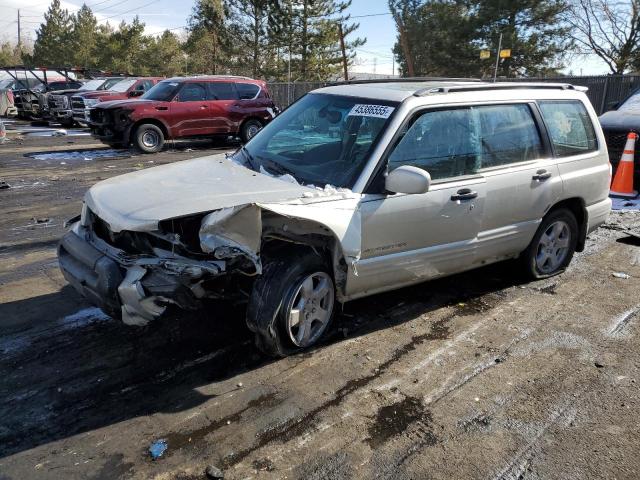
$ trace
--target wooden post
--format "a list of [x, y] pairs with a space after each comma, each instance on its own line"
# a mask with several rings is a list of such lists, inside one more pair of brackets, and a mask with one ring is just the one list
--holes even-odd
[[407, 66], [408, 76], [410, 77], [414, 77], [415, 73], [413, 61], [406, 36], [403, 23], [399, 15], [395, 14], [394, 16], [396, 21], [400, 37], [401, 46], [404, 54]]
[[348, 65], [345, 45], [343, 29], [341, 24], [338, 24], [339, 35], [340, 39], [340, 45], [342, 56], [343, 66], [344, 80], [347, 81], [349, 80], [348, 73]]

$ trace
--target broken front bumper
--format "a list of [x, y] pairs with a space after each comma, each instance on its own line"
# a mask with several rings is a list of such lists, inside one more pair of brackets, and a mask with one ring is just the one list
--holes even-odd
[[94, 237], [88, 229], [76, 223], [62, 239], [58, 247], [59, 265], [66, 280], [83, 296], [111, 316], [122, 319], [124, 323], [131, 325], [145, 325], [163, 314], [170, 303], [184, 309], [190, 310], [198, 308], [204, 293], [198, 282], [206, 276], [217, 275], [224, 271], [224, 262], [201, 262], [178, 258], [164, 259], [152, 257], [130, 256]]

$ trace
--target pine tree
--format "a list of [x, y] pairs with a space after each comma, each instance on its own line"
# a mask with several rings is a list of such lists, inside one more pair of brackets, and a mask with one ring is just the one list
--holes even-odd
[[228, 72], [229, 60], [229, 54], [231, 50], [227, 19], [228, 9], [226, 3], [222, 0], [197, 0], [189, 20], [189, 39], [187, 43], [187, 49], [190, 55], [191, 63], [195, 69], [203, 73], [217, 74]]
[[166, 30], [162, 35], [150, 40], [150, 43], [144, 53], [146, 59], [145, 68], [150, 74], [168, 77], [172, 77], [182, 74], [185, 70], [185, 60], [183, 56], [182, 46], [177, 36], [170, 31]]
[[67, 10], [61, 8], [60, 0], [53, 0], [48, 10], [44, 15], [44, 21], [40, 26], [36, 33], [36, 39], [34, 45], [33, 61], [37, 64], [42, 65], [62, 66], [70, 64], [72, 51], [71, 43], [72, 17]]
[[96, 34], [97, 24], [97, 20], [90, 8], [84, 3], [73, 19], [73, 26], [71, 38], [73, 43], [73, 64], [78, 66], [87, 67], [93, 67], [97, 66], [96, 50], [98, 39]]
[[[417, 0], [390, 0], [389, 5], [392, 12], [400, 18], [406, 37], [406, 45], [414, 62], [415, 74], [419, 76], [485, 77], [493, 75], [500, 34], [503, 35], [502, 49], [511, 49], [512, 57], [500, 61], [498, 75], [506, 77], [539, 75], [551, 73], [559, 68], [564, 53], [571, 44], [566, 28], [560, 18], [567, 5], [565, 0], [433, 0], [423, 4]], [[407, 74], [407, 60], [399, 34], [394, 51], [403, 73]], [[478, 55], [483, 48], [491, 51], [491, 60], [481, 60]]]

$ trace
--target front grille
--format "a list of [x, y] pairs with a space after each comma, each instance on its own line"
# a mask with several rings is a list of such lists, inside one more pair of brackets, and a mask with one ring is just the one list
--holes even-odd
[[64, 95], [50, 95], [48, 100], [48, 104], [50, 109], [62, 110], [68, 108], [68, 97]]
[[98, 108], [94, 108], [90, 110], [90, 119], [92, 123], [101, 124], [106, 123], [107, 119], [107, 117], [106, 112], [102, 109]]
[[85, 105], [83, 97], [74, 97], [76, 96], [72, 97], [72, 108], [75, 110], [83, 110], [85, 109]]

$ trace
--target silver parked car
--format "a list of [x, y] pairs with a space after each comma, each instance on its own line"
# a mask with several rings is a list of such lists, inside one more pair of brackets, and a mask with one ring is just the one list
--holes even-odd
[[82, 214], [59, 245], [60, 266], [67, 280], [92, 302], [128, 324], [143, 325], [161, 316], [169, 308], [196, 309], [207, 298], [244, 298], [247, 302], [247, 322], [263, 352], [284, 356], [315, 344], [326, 330], [339, 303], [508, 259], [519, 259], [523, 273], [534, 279], [556, 275], [566, 269], [575, 251], [583, 250], [586, 236], [605, 221], [612, 207], [608, 195], [611, 173], [605, 142], [595, 113], [583, 91], [570, 85], [436, 81], [419, 83], [399, 82], [344, 85], [319, 89], [298, 100], [232, 156], [216, 155], [139, 171], [100, 182], [86, 193]]

